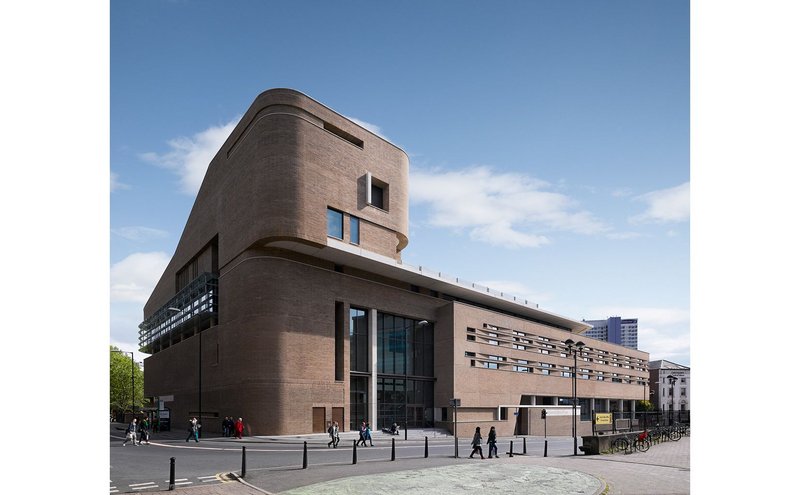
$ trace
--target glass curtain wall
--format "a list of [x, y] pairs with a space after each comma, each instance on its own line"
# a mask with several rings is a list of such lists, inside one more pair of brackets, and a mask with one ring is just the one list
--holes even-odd
[[378, 313], [377, 345], [378, 377], [378, 424], [379, 428], [389, 427], [394, 423], [401, 425], [405, 423], [410, 427], [425, 427], [433, 424], [433, 324], [384, 313]]

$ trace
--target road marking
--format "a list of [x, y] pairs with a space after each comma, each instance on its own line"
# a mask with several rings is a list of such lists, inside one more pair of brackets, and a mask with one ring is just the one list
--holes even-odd
[[158, 488], [157, 484], [153, 482], [148, 482], [146, 483], [130, 484], [129, 487], [133, 490], [144, 490], [154, 488]]

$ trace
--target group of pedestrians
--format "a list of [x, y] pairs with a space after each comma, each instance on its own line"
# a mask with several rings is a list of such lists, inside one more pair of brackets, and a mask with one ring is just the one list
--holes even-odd
[[242, 438], [244, 427], [243, 423], [242, 418], [238, 418], [235, 422], [233, 417], [228, 417], [226, 416], [222, 423], [223, 433], [223, 437], [234, 437], [240, 439]]
[[328, 422], [328, 427], [327, 431], [331, 439], [326, 446], [329, 448], [332, 446], [333, 448], [337, 448], [340, 440], [339, 435], [339, 425], [337, 421], [332, 422], [334, 423]]
[[137, 418], [133, 418], [126, 429], [125, 435], [126, 437], [122, 445], [125, 446], [130, 440], [134, 446], [144, 444], [149, 445], [150, 429], [150, 423], [146, 415], [141, 421], [137, 422]]
[[370, 443], [370, 447], [374, 446], [372, 440], [371, 433], [371, 429], [369, 423], [363, 421], [359, 430], [359, 439], [356, 446], [362, 445], [366, 448], [366, 443], [367, 439]]
[[[479, 453], [481, 459], [485, 459], [483, 453], [481, 444], [482, 442], [482, 436], [480, 431], [480, 427], [476, 427], [472, 442], [471, 444], [473, 448], [469, 458], [473, 458], [475, 453]], [[495, 428], [493, 425], [488, 434], [487, 442], [489, 449], [488, 454], [488, 458], [492, 458], [494, 452], [494, 457], [498, 459], [497, 448], [497, 440]]]

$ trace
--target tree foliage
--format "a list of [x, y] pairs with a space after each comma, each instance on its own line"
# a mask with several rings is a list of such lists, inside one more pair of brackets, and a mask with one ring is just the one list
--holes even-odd
[[[122, 351], [114, 346], [110, 346], [110, 408], [111, 412], [124, 411], [133, 411], [141, 407], [144, 401], [143, 370], [134, 362], [132, 354]], [[133, 373], [133, 397], [131, 391], [131, 377]]]
[[636, 407], [637, 411], [650, 411], [654, 410], [654, 406], [651, 401], [647, 400], [639, 400], [637, 401], [637, 405]]

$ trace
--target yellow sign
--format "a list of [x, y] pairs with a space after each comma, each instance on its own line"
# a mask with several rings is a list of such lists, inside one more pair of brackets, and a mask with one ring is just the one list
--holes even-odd
[[612, 423], [612, 413], [596, 413], [595, 418], [595, 423], [598, 425], [611, 425]]

